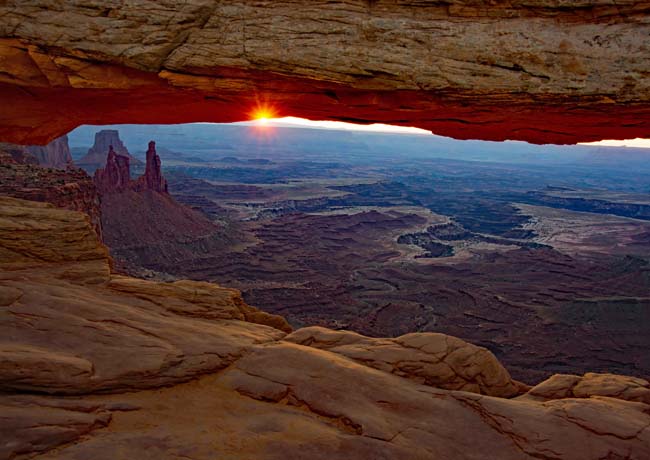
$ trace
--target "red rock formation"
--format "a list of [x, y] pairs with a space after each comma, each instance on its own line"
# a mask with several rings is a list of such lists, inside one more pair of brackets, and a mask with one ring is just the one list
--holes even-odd
[[129, 152], [119, 137], [119, 132], [116, 130], [101, 130], [95, 134], [95, 141], [93, 146], [84, 157], [77, 161], [77, 165], [90, 172], [92, 172], [98, 168], [103, 167], [107, 162], [107, 156], [109, 149], [114, 149], [114, 152], [117, 157], [124, 157], [128, 159], [130, 164], [136, 164], [141, 162], [133, 157]]
[[131, 273], [141, 273], [141, 267], [154, 268], [167, 264], [175, 265], [185, 263], [197, 254], [212, 253], [222, 253], [232, 242], [232, 236], [201, 213], [175, 201], [168, 192], [167, 182], [161, 172], [161, 161], [155, 150], [155, 142], [151, 141], [148, 149], [145, 173], [135, 180], [130, 180], [129, 157], [118, 155], [110, 145], [106, 166], [95, 171], [94, 181], [101, 195], [101, 215], [104, 240], [120, 268]]
[[168, 185], [166, 180], [163, 176], [161, 170], [161, 161], [155, 149], [155, 141], [150, 141], [148, 145], [148, 149], [146, 153], [146, 167], [144, 175], [140, 177], [134, 185], [136, 190], [150, 190], [162, 193], [168, 193]]
[[67, 134], [56, 139], [44, 146], [31, 146], [27, 147], [27, 151], [33, 155], [41, 166], [60, 169], [64, 169], [73, 164], [73, 162], [68, 143]]
[[147, 161], [144, 175], [135, 180], [131, 180], [130, 175], [130, 156], [119, 155], [114, 149], [112, 144], [108, 146], [108, 152], [105, 166], [96, 170], [94, 176], [94, 181], [100, 193], [105, 194], [120, 192], [129, 189], [137, 192], [150, 191], [159, 193], [168, 194], [168, 187], [167, 182], [161, 171], [161, 161], [155, 150], [155, 142], [150, 140], [147, 155]]
[[107, 158], [105, 167], [97, 169], [94, 174], [93, 180], [99, 192], [103, 194], [108, 193], [115, 192], [123, 190], [129, 186], [131, 182], [130, 177], [130, 161], [128, 156], [117, 155], [112, 145], [109, 145]]

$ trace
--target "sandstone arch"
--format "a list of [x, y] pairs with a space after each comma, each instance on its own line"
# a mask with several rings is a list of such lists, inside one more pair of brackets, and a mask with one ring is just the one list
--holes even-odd
[[650, 136], [650, 49], [650, 2], [629, 0], [526, 0], [364, 1], [360, 0], [264, 2], [194, 0], [178, 6], [177, 2], [102, 2], [89, 6], [71, 2], [9, 0], [0, 6], [0, 140], [22, 143], [45, 143], [82, 123], [173, 123], [195, 121], [234, 121], [248, 118], [257, 105], [268, 105], [279, 115], [363, 122], [376, 121], [422, 127], [447, 136], [493, 140], [516, 139], [539, 143], [561, 143]]

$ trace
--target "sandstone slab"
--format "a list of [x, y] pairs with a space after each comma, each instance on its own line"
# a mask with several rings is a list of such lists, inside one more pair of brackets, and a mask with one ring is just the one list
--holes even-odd
[[512, 380], [508, 372], [487, 349], [475, 346], [455, 337], [434, 333], [412, 333], [393, 339], [384, 339], [370, 338], [350, 331], [334, 331], [319, 327], [310, 327], [300, 329], [286, 337], [286, 341], [325, 350], [345, 356], [368, 366], [407, 378], [429, 386], [453, 390], [459, 390], [502, 397], [511, 397], [521, 393], [522, 385]]

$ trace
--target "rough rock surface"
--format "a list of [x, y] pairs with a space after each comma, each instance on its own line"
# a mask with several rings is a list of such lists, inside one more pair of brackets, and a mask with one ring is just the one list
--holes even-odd
[[[106, 248], [99, 243], [84, 215], [43, 204], [0, 196], [0, 388], [6, 392], [0, 396], [0, 458], [93, 459], [227, 458], [232, 459], [429, 459], [434, 458], [511, 460], [530, 459], [647, 459], [650, 455], [650, 404], [597, 395], [598, 377], [589, 378], [588, 398], [562, 398], [546, 401], [523, 397], [511, 399], [440, 389], [401, 376], [392, 369], [371, 368], [390, 354], [406, 353], [400, 343], [421, 346], [422, 352], [440, 341], [438, 335], [417, 334], [411, 337], [364, 343], [366, 360], [355, 361], [343, 355], [367, 339], [360, 336], [318, 329], [290, 335], [266, 325], [283, 321], [278, 316], [254, 323], [236, 291], [196, 282], [156, 283], [110, 274]], [[312, 345], [338, 342], [336, 353], [290, 342], [312, 338]], [[465, 344], [456, 350], [475, 350]], [[469, 370], [477, 360], [467, 359]]]
[[108, 160], [109, 150], [112, 149], [117, 157], [123, 157], [128, 160], [127, 164], [141, 163], [131, 155], [119, 137], [119, 132], [116, 130], [101, 130], [96, 133], [94, 144], [88, 151], [86, 155], [77, 161], [77, 165], [92, 174], [98, 168], [104, 167]]
[[[610, 399], [578, 400], [567, 399], [542, 403], [519, 402], [462, 392], [450, 392], [419, 385], [325, 352], [287, 343], [279, 343], [259, 347], [235, 363], [220, 379], [223, 385], [252, 398], [296, 407], [319, 416], [340, 431], [367, 440], [367, 453], [359, 455], [360, 441], [351, 446], [356, 452], [339, 458], [383, 458], [403, 458], [520, 459], [524, 458], [585, 459], [626, 457], [641, 459], [650, 452], [647, 405]], [[327, 458], [329, 448], [320, 445], [314, 448], [315, 458]], [[638, 445], [630, 447], [629, 439], [638, 439]]]
[[521, 1], [455, 0], [423, 2], [414, 0], [395, 2], [362, 0], [263, 2], [195, 0], [188, 2], [139, 2], [81, 3], [71, 0], [26, 2], [9, 0], [0, 5], [0, 96], [9, 109], [0, 114], [0, 139], [22, 143], [44, 143], [82, 123], [169, 123], [195, 121], [233, 121], [247, 119], [260, 107], [276, 114], [360, 122], [377, 121], [423, 127], [440, 134], [461, 138], [506, 139], [567, 143], [612, 138], [632, 138], [647, 135], [650, 121], [650, 55], [647, 49], [650, 3], [638, 0], [535, 0]]
[[34, 397], [8, 396], [0, 396], [0, 459], [10, 459], [17, 455], [35, 453], [47, 451], [59, 445], [69, 443], [97, 429], [106, 427], [111, 419], [111, 414], [105, 406], [77, 400], [56, 400]]
[[100, 199], [92, 179], [82, 169], [69, 168], [65, 170], [57, 169], [47, 169], [30, 164], [21, 164], [15, 161], [9, 162], [7, 157], [3, 157], [3, 147], [0, 147], [0, 195], [6, 195], [23, 199], [50, 203], [58, 207], [86, 213], [89, 217], [95, 231], [101, 238], [102, 234], [100, 210]]
[[30, 153], [25, 146], [8, 143], [0, 143], [0, 165], [14, 164], [29, 165], [38, 165], [38, 161], [35, 156]]
[[468, 343], [460, 339], [442, 334], [432, 333], [412, 333], [393, 339], [377, 339], [346, 331], [334, 331], [320, 327], [308, 327], [301, 329], [286, 337], [286, 341], [322, 349], [345, 356], [368, 366], [401, 376], [425, 385], [452, 390], [457, 390], [502, 397], [512, 397], [522, 392], [524, 386], [512, 380], [508, 372], [489, 350]]
[[546, 400], [568, 398], [588, 398], [594, 396], [605, 396], [630, 401], [636, 401], [650, 404], [650, 382], [640, 378], [610, 374], [586, 373], [584, 376], [557, 374], [533, 387], [524, 397], [532, 397]]
[[158, 386], [182, 381], [227, 366], [250, 345], [280, 338], [286, 334], [276, 328], [258, 325], [267, 323], [291, 331], [281, 318], [255, 311], [244, 303], [238, 291], [200, 282], [158, 283], [110, 275], [110, 261], [106, 247], [101, 244], [83, 214], [57, 209], [50, 205], [0, 197], [0, 338], [0, 389], [24, 390], [53, 393], [78, 393]]

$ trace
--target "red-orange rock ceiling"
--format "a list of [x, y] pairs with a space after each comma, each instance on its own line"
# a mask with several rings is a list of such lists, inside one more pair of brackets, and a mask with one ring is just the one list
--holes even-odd
[[199, 121], [227, 122], [248, 119], [258, 106], [269, 107], [275, 115], [363, 122], [379, 122], [422, 127], [443, 135], [494, 140], [517, 139], [540, 143], [569, 143], [610, 138], [650, 137], [650, 2], [626, 0], [536, 0], [354, 1], [220, 2], [196, 0], [180, 5], [175, 2], [85, 2], [42, 0], [28, 3], [12, 0], [0, 4], [0, 140], [22, 143], [44, 143], [82, 123], [173, 123]]

